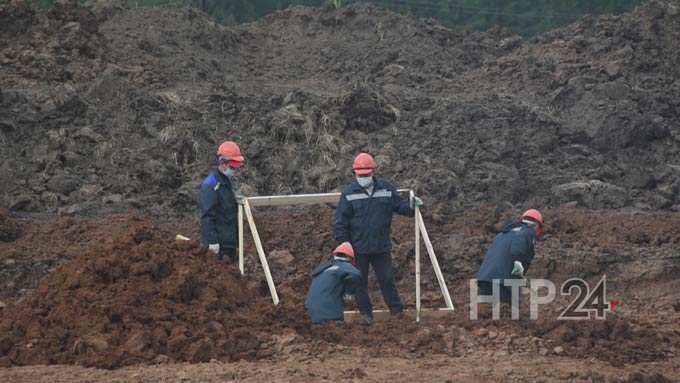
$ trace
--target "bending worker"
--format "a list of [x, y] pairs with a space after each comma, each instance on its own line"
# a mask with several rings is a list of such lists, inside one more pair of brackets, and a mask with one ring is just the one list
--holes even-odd
[[222, 261], [226, 255], [232, 263], [236, 258], [236, 249], [238, 245], [237, 226], [237, 201], [233, 188], [233, 178], [245, 163], [239, 147], [235, 142], [227, 141], [221, 144], [217, 151], [217, 168], [211, 171], [202, 183], [200, 192], [199, 203], [201, 214], [201, 225], [202, 243], [210, 251], [215, 254], [218, 260]]
[[355, 255], [351, 245], [347, 243], [343, 243], [334, 250], [332, 259], [320, 265], [312, 271], [313, 280], [305, 302], [306, 307], [313, 323], [320, 324], [330, 321], [344, 321], [344, 303], [343, 298], [345, 294], [354, 294], [361, 279], [360, 273], [355, 266]]
[[422, 206], [422, 201], [416, 197], [409, 202], [401, 198], [394, 187], [388, 181], [376, 179], [374, 173], [376, 165], [372, 155], [361, 152], [354, 160], [353, 169], [356, 179], [343, 190], [335, 215], [335, 239], [340, 242], [350, 242], [356, 253], [357, 264], [362, 276], [361, 287], [356, 295], [358, 308], [367, 324], [372, 324], [372, 304], [367, 291], [369, 264], [373, 267], [385, 302], [392, 314], [400, 314], [403, 310], [402, 301], [396, 288], [391, 257], [391, 225], [393, 213], [409, 216], [414, 216], [414, 206]]
[[520, 219], [506, 225], [496, 237], [486, 253], [480, 269], [476, 277], [480, 295], [493, 296], [493, 281], [498, 280], [500, 291], [500, 301], [504, 303], [511, 303], [512, 293], [511, 287], [504, 285], [504, 279], [523, 278], [534, 257], [534, 247], [536, 239], [540, 238], [544, 222], [541, 213], [534, 209], [530, 209], [523, 213]]

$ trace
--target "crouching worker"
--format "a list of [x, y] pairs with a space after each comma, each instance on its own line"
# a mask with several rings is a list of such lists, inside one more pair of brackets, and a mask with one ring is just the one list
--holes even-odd
[[361, 274], [355, 266], [355, 258], [354, 251], [350, 243], [346, 242], [337, 247], [333, 252], [332, 258], [315, 268], [312, 273], [312, 282], [305, 303], [307, 309], [313, 323], [320, 324], [331, 321], [344, 321], [344, 305], [343, 298], [345, 294], [355, 294], [361, 283]]
[[512, 295], [512, 288], [503, 284], [506, 279], [512, 279], [523, 278], [534, 257], [534, 249], [535, 241], [542, 235], [543, 218], [540, 212], [534, 209], [530, 209], [523, 213], [521, 219], [507, 224], [496, 237], [486, 253], [480, 269], [476, 276], [480, 296], [493, 296], [493, 281], [499, 282], [500, 302], [505, 303], [511, 303]]

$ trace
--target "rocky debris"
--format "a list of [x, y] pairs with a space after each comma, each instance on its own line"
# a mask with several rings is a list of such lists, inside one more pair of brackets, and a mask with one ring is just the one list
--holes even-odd
[[[576, 324], [572, 321], [546, 321], [538, 324], [532, 331], [538, 336], [544, 336], [548, 339], [561, 343], [563, 346], [557, 346], [552, 350], [557, 355], [573, 355], [577, 353], [591, 352], [613, 363], [636, 363], [658, 359], [669, 352], [669, 347], [659, 347], [663, 342], [660, 334], [656, 333], [650, 328], [641, 326], [635, 327], [631, 325], [629, 321], [616, 317], [605, 320], [592, 321]], [[567, 350], [566, 346], [571, 346]]]
[[296, 269], [295, 258], [289, 250], [274, 250], [269, 252], [267, 256], [270, 266], [271, 272], [275, 279], [280, 280], [284, 280], [289, 278], [294, 273]]
[[62, 173], [54, 176], [47, 182], [46, 186], [48, 190], [64, 195], [68, 195], [79, 188], [79, 181], [76, 177], [67, 175]]
[[629, 375], [627, 379], [622, 382], [627, 383], [648, 383], [646, 382], [653, 383], [651, 382], [660, 383], [670, 383], [674, 381], [661, 373], [655, 372], [656, 373], [636, 372]]
[[473, 335], [477, 337], [486, 337], [489, 333], [489, 332], [486, 328], [482, 327], [478, 328], [473, 331]]
[[353, 89], [351, 93], [347, 94], [342, 101], [342, 106], [340, 110], [345, 120], [345, 125], [346, 129], [357, 130], [367, 133], [371, 133], [376, 130], [386, 127], [397, 121], [399, 114], [399, 110], [393, 106], [389, 105], [380, 94], [364, 85]]
[[557, 203], [567, 203], [573, 201], [577, 202], [579, 206], [598, 209], [605, 208], [619, 208], [625, 206], [628, 201], [628, 193], [624, 188], [597, 180], [591, 180], [584, 182], [573, 182], [555, 186], [552, 190]]
[[294, 260], [294, 258], [290, 251], [286, 250], [275, 250], [269, 253], [269, 258], [272, 262], [277, 263], [282, 266], [286, 266], [291, 264]]
[[67, 1], [50, 10], [35, 10], [18, 1], [0, 5], [0, 63], [0, 204], [21, 211], [63, 211], [70, 215], [109, 207], [133, 198], [133, 207], [155, 212], [190, 212], [195, 208], [195, 189], [213, 161], [212, 154], [219, 141], [231, 138], [241, 142], [249, 164], [240, 181], [249, 186], [248, 194], [269, 194], [322, 192], [339, 189], [350, 177], [347, 165], [358, 151], [370, 151], [379, 161], [379, 174], [404, 187], [416, 188], [436, 212], [485, 203], [542, 205], [575, 201], [587, 207], [637, 206], [652, 210], [678, 207], [678, 178], [671, 166], [678, 165], [680, 76], [676, 65], [680, 31], [673, 20], [676, 7], [667, 1], [653, 1], [626, 15], [582, 19], [567, 27], [526, 40], [501, 29], [472, 33], [451, 31], [431, 20], [417, 20], [362, 3], [339, 9], [292, 7], [254, 23], [232, 27], [221, 26], [194, 9], [128, 8], [121, 2], [92, 1], [88, 7]]
[[0, 5], [0, 31], [9, 36], [15, 36], [26, 32], [32, 24], [35, 16], [35, 11], [31, 8], [27, 2], [19, 2], [10, 5], [8, 1]]

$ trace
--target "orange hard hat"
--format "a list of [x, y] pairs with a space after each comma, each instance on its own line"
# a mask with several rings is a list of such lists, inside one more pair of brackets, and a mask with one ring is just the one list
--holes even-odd
[[345, 242], [336, 247], [336, 248], [333, 252], [333, 254], [342, 254], [347, 256], [353, 260], [354, 260], [355, 256], [354, 251], [352, 246], [349, 242]]
[[543, 225], [544, 223], [542, 215], [538, 210], [534, 209], [529, 209], [522, 214], [521, 219], [528, 219], [537, 222], [538, 224], [535, 229], [536, 235], [537, 237], [541, 237], [543, 233]]
[[366, 153], [359, 153], [355, 158], [353, 164], [353, 169], [356, 174], [360, 176], [366, 176], [372, 174], [374, 169], [376, 168], [376, 164], [374, 158], [370, 154]]
[[538, 210], [534, 209], [529, 209], [522, 214], [521, 218], [524, 219], [530, 219], [540, 224], [541, 225], [545, 224], [544, 223], [542, 215]]
[[244, 158], [241, 153], [239, 146], [235, 142], [231, 141], [224, 141], [219, 147], [216, 153], [218, 157], [237, 162], [242, 163], [244, 162]]

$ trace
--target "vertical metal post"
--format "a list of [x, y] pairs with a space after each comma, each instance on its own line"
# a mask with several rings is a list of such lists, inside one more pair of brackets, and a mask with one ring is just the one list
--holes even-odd
[[243, 230], [244, 232], [243, 221], [243, 205], [238, 203], [238, 239], [239, 243], [238, 264], [241, 275], [244, 275], [244, 245], [243, 241], [244, 237]]
[[[415, 273], [416, 313], [416, 322], [420, 322], [421, 302], [420, 263], [420, 230], [418, 220], [420, 214], [419, 207], [416, 206], [415, 209], [414, 221], [415, 239], [414, 245], [415, 249]], [[413, 190], [411, 190], [410, 195], [411, 201], [413, 201], [415, 197]]]
[[450, 295], [444, 278], [439, 265], [430, 240], [423, 221], [422, 215], [416, 213], [416, 216], [423, 240], [425, 244], [427, 250], [435, 273], [438, 280], [442, 295], [443, 295], [447, 308], [451, 310], [454, 310]]
[[273, 301], [274, 305], [278, 305], [279, 299], [271, 274], [268, 264], [261, 242], [252, 214], [249, 203], [247, 199], [245, 199], [244, 204], [244, 208], [245, 214], [249, 224], [250, 230], [252, 234], [258, 254], [260, 260], [264, 271], [265, 276]]

